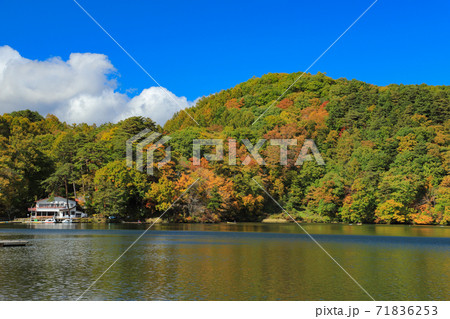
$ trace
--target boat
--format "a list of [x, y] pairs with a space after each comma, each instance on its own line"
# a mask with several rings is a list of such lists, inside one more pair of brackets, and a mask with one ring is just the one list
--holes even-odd
[[72, 220], [70, 219], [65, 219], [61, 222], [64, 223], [72, 223]]
[[45, 218], [44, 223], [55, 223], [56, 222], [55, 219], [46, 219]]

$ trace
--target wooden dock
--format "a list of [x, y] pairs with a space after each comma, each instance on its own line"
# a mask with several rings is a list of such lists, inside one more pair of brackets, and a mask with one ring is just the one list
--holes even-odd
[[28, 241], [22, 240], [0, 240], [0, 247], [7, 247], [22, 246], [26, 246], [28, 243]]

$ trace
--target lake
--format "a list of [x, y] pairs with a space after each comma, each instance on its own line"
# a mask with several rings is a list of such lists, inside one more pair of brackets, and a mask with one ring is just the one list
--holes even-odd
[[[83, 300], [369, 300], [368, 296], [295, 224], [271, 224], [243, 223], [239, 224], [179, 224], [155, 225], [83, 296]], [[140, 224], [97, 224], [49, 225], [0, 224], [0, 240], [23, 239], [31, 241], [29, 246], [0, 248], [0, 300], [75, 300], [111, 265], [148, 226]], [[377, 300], [448, 300], [450, 295], [450, 227], [424, 226], [315, 224], [303, 224], [306, 230]]]

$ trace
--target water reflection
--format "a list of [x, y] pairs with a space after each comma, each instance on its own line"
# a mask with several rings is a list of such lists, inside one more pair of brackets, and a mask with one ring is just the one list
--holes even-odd
[[[177, 224], [173, 225], [156, 225], [85, 295], [86, 299], [97, 300], [368, 300], [367, 296], [295, 225], [234, 224], [200, 225]], [[304, 226], [377, 300], [446, 300], [450, 294], [450, 229], [446, 227], [378, 226], [371, 225], [355, 226], [334, 224], [306, 225]], [[141, 233], [145, 225], [92, 225], [0, 225], [0, 239], [29, 239], [33, 245], [26, 247], [0, 248], [0, 300], [57, 300], [76, 299]]]

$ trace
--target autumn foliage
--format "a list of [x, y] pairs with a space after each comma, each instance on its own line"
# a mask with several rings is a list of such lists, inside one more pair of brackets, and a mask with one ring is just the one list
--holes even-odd
[[[334, 79], [320, 73], [316, 75], [296, 73], [292, 74], [271, 74], [253, 78], [230, 89], [202, 98], [187, 111], [197, 120], [199, 126], [183, 112], [178, 112], [162, 128], [148, 118], [132, 117], [114, 124], [92, 125], [82, 124], [68, 125], [51, 114], [45, 118], [35, 112], [25, 110], [0, 116], [0, 213], [5, 220], [13, 216], [26, 216], [27, 210], [37, 198], [68, 192], [69, 197], [76, 197], [89, 214], [126, 220], [143, 220], [164, 215], [164, 219], [179, 222], [259, 221], [283, 213], [278, 205], [261, 189], [259, 184], [298, 221], [317, 222], [450, 224], [450, 86], [392, 85], [381, 87], [354, 80]], [[170, 136], [170, 142], [154, 151], [153, 175], [146, 175], [146, 166], [140, 171], [125, 165], [125, 142], [145, 128]], [[200, 166], [192, 165], [192, 143], [193, 139], [219, 139], [224, 141], [225, 156], [221, 162], [207, 161], [204, 154], [214, 152], [214, 146], [204, 146]], [[313, 159], [296, 166], [296, 159], [306, 139], [314, 139], [326, 165], [321, 166]], [[287, 165], [280, 165], [280, 146], [270, 144], [269, 139], [293, 139], [297, 142], [288, 146]], [[267, 139], [258, 152], [265, 162], [262, 166], [252, 157], [243, 142], [244, 138], [254, 146], [259, 139]], [[165, 157], [168, 145], [172, 150], [172, 160], [162, 167], [156, 164]], [[229, 157], [231, 140], [237, 141], [235, 162]]]

